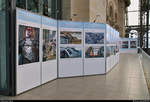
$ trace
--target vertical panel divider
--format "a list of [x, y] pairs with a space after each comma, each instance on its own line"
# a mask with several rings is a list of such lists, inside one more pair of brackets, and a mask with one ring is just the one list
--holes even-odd
[[57, 51], [56, 49], [57, 53], [57, 60], [56, 58], [57, 62], [57, 78], [59, 78], [59, 57], [60, 59], [59, 54], [59, 45], [60, 47], [59, 38], [59, 20], [57, 20], [57, 36], [56, 41], [57, 39], [57, 45], [56, 43], [57, 47]]
[[42, 15], [41, 17], [41, 21], [40, 34], [40, 40], [39, 38], [40, 42], [40, 54], [39, 52], [40, 56], [40, 82], [41, 86], [43, 81], [42, 80], [42, 63], [43, 59], [42, 61], [43, 57], [43, 47], [42, 49], [43, 43], [43, 36], [42, 23]]
[[18, 61], [17, 57], [18, 59], [17, 55], [18, 51], [18, 42], [17, 44], [18, 40], [18, 33], [19, 27], [17, 18], [18, 16], [18, 12], [17, 14], [18, 9], [16, 9], [16, 42], [15, 40], [16, 44], [16, 78], [15, 76], [16, 84], [16, 89], [15, 90], [17, 95], [17, 87], [18, 89], [17, 83], [18, 79], [17, 81], [17, 72], [18, 64], [19, 66], [17, 59]]
[[83, 38], [82, 42], [82, 46], [83, 48], [82, 52], [83, 50], [82, 54], [83, 52], [83, 76], [85, 76], [84, 67], [85, 55], [85, 31], [84, 22], [83, 25], [83, 35], [82, 40]]
[[107, 69], [106, 60], [107, 62], [106, 57], [106, 48], [107, 44], [106, 43], [107, 31], [107, 25], [105, 25], [105, 29], [104, 38], [104, 54], [105, 66], [105, 74], [107, 73]]

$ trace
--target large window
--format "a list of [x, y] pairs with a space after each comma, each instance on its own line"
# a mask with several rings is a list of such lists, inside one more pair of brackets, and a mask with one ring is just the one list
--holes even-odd
[[47, 16], [52, 17], [52, 0], [43, 0], [43, 15]]
[[6, 72], [6, 22], [5, 17], [6, 19], [5, 6], [6, 2], [5, 1], [7, 0], [0, 0], [0, 90], [5, 90], [7, 87], [6, 79], [7, 81]]
[[[16, 6], [23, 9], [36, 13], [46, 16], [54, 18], [57, 18], [58, 17], [59, 20], [61, 17], [61, 0], [16, 0]], [[59, 12], [57, 16], [56, 17], [56, 9], [60, 11]]]
[[38, 13], [40, 13], [40, 9], [39, 11], [40, 7], [40, 0], [28, 0], [27, 5], [27, 10]]
[[26, 9], [26, 0], [17, 0], [16, 5], [18, 7], [24, 9]]
[[135, 25], [133, 26], [138, 25], [139, 25], [139, 21], [138, 23], [139, 17], [139, 0], [131, 0], [131, 4], [128, 8], [128, 26], [130, 26]]

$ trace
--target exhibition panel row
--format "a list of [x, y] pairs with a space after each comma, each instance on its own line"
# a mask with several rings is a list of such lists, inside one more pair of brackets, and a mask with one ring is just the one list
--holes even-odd
[[119, 32], [112, 28], [111, 26], [107, 25], [106, 28], [107, 29], [106, 32], [106, 72], [109, 72], [119, 61], [119, 48], [120, 44], [119, 43], [120, 37], [119, 36]]
[[138, 42], [136, 38], [120, 38], [119, 42], [120, 46], [120, 53], [137, 53], [137, 50]]
[[81, 76], [92, 75], [105, 74], [117, 64], [119, 60], [119, 44], [118, 46], [119, 33], [107, 24], [94, 23], [84, 22], [60, 21], [55, 20], [50, 18], [35, 14], [21, 9], [17, 9], [16, 18], [17, 22], [16, 39], [16, 46], [17, 44], [16, 51], [16, 91], [18, 95], [23, 92], [58, 78], [70, 77]]

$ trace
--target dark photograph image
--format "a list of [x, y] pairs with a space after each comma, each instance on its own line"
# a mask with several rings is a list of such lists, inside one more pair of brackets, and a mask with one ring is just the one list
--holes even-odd
[[115, 47], [115, 52], [118, 53], [119, 51], [119, 46], [117, 44]]
[[82, 56], [82, 52], [80, 47], [60, 47], [60, 58], [81, 58]]
[[136, 45], [136, 41], [130, 41], [130, 48], [136, 48], [137, 46]]
[[100, 33], [90, 32], [86, 32], [85, 35], [85, 43], [88, 44], [104, 44], [104, 33]]
[[44, 29], [43, 30], [43, 61], [54, 60], [56, 59], [56, 31], [52, 31]]
[[19, 38], [19, 52], [18, 57], [19, 65], [27, 64], [37, 62], [39, 62], [39, 28], [37, 28], [26, 26], [20, 25], [19, 28], [19, 34], [18, 32]]
[[82, 33], [80, 32], [74, 32], [66, 31], [62, 31], [60, 34], [60, 43], [63, 44], [81, 44], [82, 42]]
[[106, 49], [106, 57], [109, 57], [111, 53], [111, 49], [110, 46], [107, 46]]
[[130, 43], [127, 41], [123, 41], [122, 44], [122, 48], [129, 48], [128, 44]]
[[104, 47], [99, 47], [95, 46], [97, 47], [93, 46], [95, 47], [89, 46], [91, 47], [86, 47], [85, 50], [85, 58], [99, 58], [104, 57]]

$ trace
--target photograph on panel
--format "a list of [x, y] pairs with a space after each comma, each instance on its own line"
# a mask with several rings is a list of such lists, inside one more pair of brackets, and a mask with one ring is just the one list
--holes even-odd
[[60, 58], [81, 58], [82, 56], [82, 49], [79, 47], [60, 47]]
[[102, 46], [89, 46], [91, 47], [86, 47], [85, 50], [85, 58], [99, 58], [104, 57], [104, 47]]
[[136, 48], [137, 46], [136, 45], [136, 41], [130, 41], [130, 48]]
[[18, 54], [19, 65], [27, 64], [37, 62], [39, 62], [39, 33], [40, 29], [38, 28], [32, 27], [21, 25], [19, 25], [19, 33], [18, 31], [19, 39], [19, 56]]
[[61, 31], [60, 34], [60, 43], [63, 44], [81, 44], [82, 42], [82, 32], [77, 32], [65, 31]]
[[112, 55], [116, 55], [115, 46], [111, 46], [111, 53]]
[[56, 31], [46, 30], [48, 29], [43, 29], [43, 61], [55, 60], [56, 58]]
[[111, 47], [110, 46], [106, 46], [106, 57], [110, 57], [111, 51]]
[[119, 46], [117, 44], [115, 47], [115, 52], [118, 53], [119, 51]]
[[94, 32], [86, 32], [85, 35], [85, 43], [88, 44], [104, 44], [104, 33]]
[[122, 41], [122, 48], [128, 48], [129, 46], [128, 47], [129, 42], [127, 41]]

